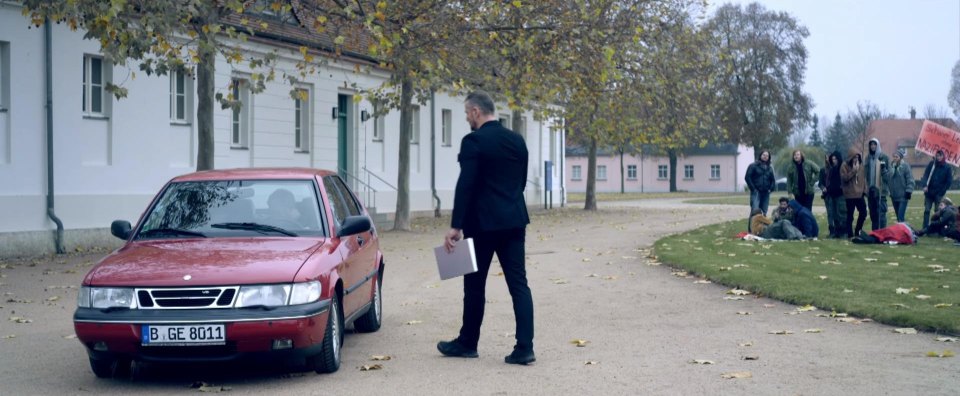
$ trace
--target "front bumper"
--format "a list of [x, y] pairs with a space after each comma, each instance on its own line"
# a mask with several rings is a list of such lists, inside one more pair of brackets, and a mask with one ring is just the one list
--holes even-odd
[[[126, 358], [151, 362], [201, 362], [246, 360], [253, 359], [258, 361], [302, 359], [320, 352], [328, 318], [330, 299], [302, 305], [277, 307], [271, 310], [257, 309], [144, 310], [119, 310], [113, 311], [88, 308], [78, 308], [74, 315], [75, 332], [78, 338], [86, 347], [91, 359]], [[142, 325], [172, 325], [176, 324], [223, 324], [226, 334], [226, 343], [222, 345], [194, 346], [142, 346], [141, 341]], [[274, 340], [292, 340], [292, 348], [274, 349]]]

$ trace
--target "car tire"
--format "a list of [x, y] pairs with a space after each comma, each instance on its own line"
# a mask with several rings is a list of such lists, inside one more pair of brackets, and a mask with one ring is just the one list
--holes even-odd
[[117, 359], [110, 358], [104, 359], [99, 359], [89, 358], [90, 365], [92, 370], [96, 377], [101, 378], [113, 378], [114, 372], [117, 367], [118, 363]]
[[382, 290], [381, 277], [377, 275], [374, 279], [375, 282], [373, 298], [371, 302], [372, 303], [368, 311], [354, 322], [354, 329], [358, 332], [366, 333], [375, 332], [380, 329], [382, 321]]
[[341, 309], [336, 293], [331, 300], [327, 324], [320, 353], [310, 358], [308, 363], [312, 369], [318, 373], [332, 373], [338, 370], [340, 365], [343, 336], [343, 318], [341, 313]]

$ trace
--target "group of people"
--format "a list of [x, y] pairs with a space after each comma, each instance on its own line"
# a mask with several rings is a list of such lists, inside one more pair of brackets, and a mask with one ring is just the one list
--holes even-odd
[[866, 216], [870, 218], [872, 232], [887, 228], [888, 196], [898, 223], [905, 223], [906, 209], [916, 186], [922, 186], [924, 201], [923, 228], [915, 233], [919, 235], [943, 235], [960, 241], [960, 224], [956, 222], [957, 210], [945, 195], [953, 179], [952, 168], [946, 163], [944, 151], [938, 151], [927, 166], [919, 185], [915, 183], [910, 166], [905, 160], [906, 150], [900, 147], [891, 158], [882, 151], [878, 139], [871, 139], [868, 144], [869, 151], [865, 157], [856, 147], [850, 149], [845, 158], [839, 150], [826, 155], [823, 169], [806, 159], [801, 150], [795, 150], [786, 177], [787, 189], [793, 200], [783, 196], [770, 218], [766, 217], [770, 195], [776, 186], [770, 151], [761, 151], [759, 158], [746, 169], [745, 181], [750, 191], [751, 214], [748, 232], [765, 238], [779, 236], [784, 240], [795, 234], [788, 226], [795, 228], [806, 238], [817, 238], [819, 231], [811, 212], [813, 200], [818, 189], [826, 207], [829, 238], [855, 238], [871, 243], [870, 234], [863, 232]]

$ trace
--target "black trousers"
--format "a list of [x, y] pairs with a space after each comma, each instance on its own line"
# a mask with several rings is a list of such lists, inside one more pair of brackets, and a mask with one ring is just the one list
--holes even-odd
[[[862, 229], [865, 221], [867, 208], [864, 198], [859, 198], [851, 199], [847, 198], [846, 202], [847, 213], [846, 218], [846, 227], [848, 231], [852, 233], [850, 237], [856, 237]], [[857, 212], [857, 218], [856, 227], [853, 229], [854, 208]]]
[[485, 293], [486, 282], [493, 255], [496, 254], [502, 268], [509, 292], [512, 298], [514, 314], [516, 322], [516, 348], [524, 350], [532, 350], [534, 328], [532, 295], [527, 283], [525, 268], [525, 227], [479, 233], [465, 233], [465, 237], [473, 238], [478, 271], [464, 276], [464, 300], [463, 321], [458, 340], [466, 348], [477, 349], [486, 300]]

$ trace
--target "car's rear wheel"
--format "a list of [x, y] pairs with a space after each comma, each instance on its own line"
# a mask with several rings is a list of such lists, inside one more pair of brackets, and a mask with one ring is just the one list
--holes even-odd
[[378, 331], [381, 326], [382, 320], [382, 293], [381, 277], [379, 276], [374, 278], [374, 291], [371, 308], [366, 313], [354, 322], [354, 327], [356, 331], [365, 333]]
[[331, 373], [337, 371], [340, 365], [342, 341], [343, 339], [343, 320], [337, 296], [336, 297], [335, 293], [331, 301], [327, 324], [321, 349], [321, 353], [310, 358], [308, 362], [309, 366], [318, 373]]

